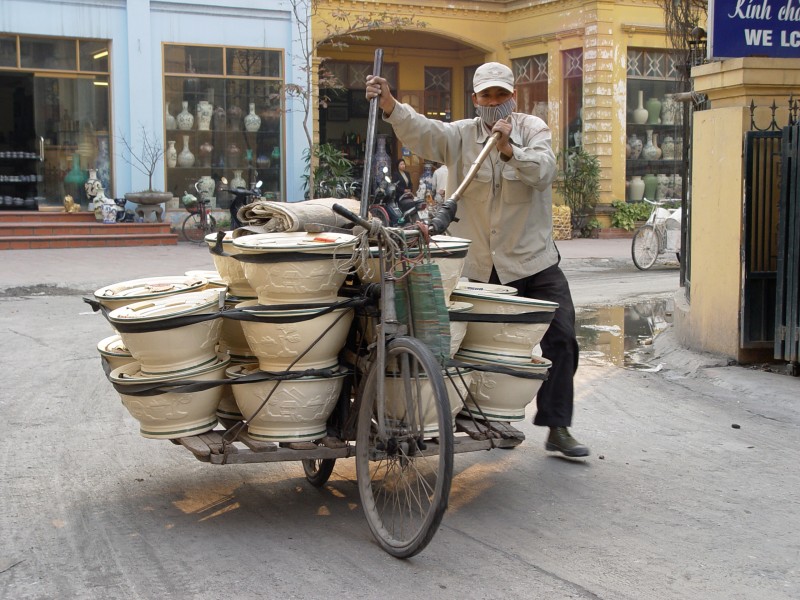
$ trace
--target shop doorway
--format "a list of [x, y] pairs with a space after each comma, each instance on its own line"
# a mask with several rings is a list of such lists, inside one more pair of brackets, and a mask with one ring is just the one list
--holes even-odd
[[15, 210], [36, 208], [39, 195], [40, 165], [40, 150], [36, 142], [33, 105], [34, 88], [32, 75], [19, 73], [0, 73], [0, 208]]

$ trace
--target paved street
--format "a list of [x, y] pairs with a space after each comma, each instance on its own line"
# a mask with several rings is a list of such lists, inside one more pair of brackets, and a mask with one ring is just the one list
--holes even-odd
[[[101, 371], [96, 343], [112, 333], [107, 322], [81, 301], [81, 296], [107, 284], [152, 275], [169, 275], [213, 266], [207, 249], [180, 243], [177, 247], [12, 251], [0, 253], [0, 343], [3, 349], [4, 394], [0, 394], [0, 535], [0, 599], [95, 599], [408, 598], [410, 594], [432, 599], [475, 598], [652, 600], [675, 599], [788, 599], [800, 597], [800, 474], [795, 461], [800, 444], [800, 380], [754, 368], [727, 365], [725, 358], [689, 352], [675, 345], [669, 327], [648, 346], [650, 369], [626, 369], [586, 359], [577, 374], [574, 434], [593, 449], [589, 459], [571, 460], [548, 455], [543, 448], [544, 432], [526, 421], [517, 425], [528, 437], [517, 449], [457, 455], [450, 504], [439, 532], [422, 555], [403, 562], [389, 557], [372, 541], [357, 495], [354, 461], [340, 460], [329, 483], [319, 491], [306, 483], [299, 463], [214, 466], [196, 461], [186, 450], [168, 442], [144, 439]], [[558, 244], [578, 308], [670, 299], [678, 289], [678, 265], [666, 261], [643, 273], [630, 263], [630, 240], [572, 240]]]

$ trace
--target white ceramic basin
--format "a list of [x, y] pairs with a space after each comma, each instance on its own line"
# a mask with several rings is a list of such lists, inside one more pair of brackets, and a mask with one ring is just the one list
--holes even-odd
[[[465, 321], [456, 321], [450, 320], [450, 358], [452, 358], [458, 351], [467, 332], [467, 327], [468, 323]], [[472, 303], [462, 302], [452, 302], [449, 308], [449, 313], [462, 313], [469, 312], [473, 307]]]
[[103, 287], [94, 292], [95, 299], [109, 311], [132, 303], [147, 300], [153, 300], [179, 294], [199, 291], [207, 285], [207, 280], [199, 277], [189, 277], [185, 276], [174, 276], [152, 277], [126, 281]]
[[97, 346], [99, 352], [102, 358], [108, 361], [111, 370], [112, 370], [135, 361], [129, 350], [125, 346], [118, 334], [106, 338], [100, 341]]
[[[222, 323], [219, 350], [230, 355], [233, 361], [246, 362], [254, 362], [256, 356], [250, 348], [243, 331], [241, 321], [233, 319], [222, 318]], [[225, 310], [229, 310], [234, 308], [244, 300], [228, 296], [225, 301]]]
[[[222, 280], [227, 283], [229, 293], [234, 296], [244, 298], [256, 297], [256, 293], [248, 282], [245, 276], [243, 264], [232, 256], [241, 253], [239, 249], [235, 247], [233, 243], [232, 232], [228, 231], [223, 239], [223, 251], [231, 256], [221, 256], [217, 255], [212, 252], [211, 255], [218, 273]], [[206, 235], [205, 240], [210, 249], [216, 245], [217, 233]]]

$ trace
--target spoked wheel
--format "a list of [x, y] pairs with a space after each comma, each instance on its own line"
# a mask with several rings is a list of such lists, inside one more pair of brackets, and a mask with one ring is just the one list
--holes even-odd
[[302, 464], [307, 479], [310, 484], [316, 487], [322, 487], [328, 480], [331, 475], [335, 465], [336, 459], [303, 459]]
[[[408, 558], [422, 551], [433, 537], [440, 523], [447, 506], [453, 470], [453, 428], [449, 402], [441, 368], [427, 347], [416, 338], [400, 337], [387, 344], [386, 373], [381, 373], [373, 366], [362, 387], [356, 437], [356, 464], [359, 493], [369, 527], [382, 548], [395, 557]], [[384, 376], [384, 402], [378, 403], [378, 378]]]
[[634, 236], [632, 242], [632, 258], [636, 267], [641, 270], [649, 270], [657, 260], [661, 244], [660, 236], [659, 232], [650, 225], [645, 225], [638, 230]]
[[217, 229], [215, 218], [211, 214], [206, 214], [206, 222], [204, 223], [200, 213], [192, 213], [186, 217], [182, 225], [182, 233], [184, 238], [189, 241], [200, 244], [203, 243], [206, 235], [213, 232]]

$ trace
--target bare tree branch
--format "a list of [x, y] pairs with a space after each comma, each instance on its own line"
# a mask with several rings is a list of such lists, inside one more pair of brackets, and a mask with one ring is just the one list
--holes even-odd
[[148, 187], [147, 191], [153, 191], [152, 182], [153, 175], [156, 170], [159, 163], [164, 154], [164, 149], [155, 137], [150, 137], [144, 125], [140, 125], [141, 129], [141, 150], [137, 152], [133, 148], [129, 140], [123, 135], [118, 136], [123, 147], [122, 152], [119, 154], [124, 161], [137, 170], [148, 177]]

